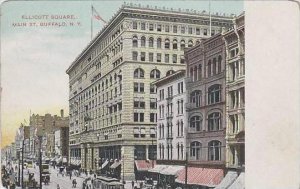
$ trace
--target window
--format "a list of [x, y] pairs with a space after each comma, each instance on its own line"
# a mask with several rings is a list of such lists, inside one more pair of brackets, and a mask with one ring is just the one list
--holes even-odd
[[204, 29], [203, 34], [204, 35], [206, 36], [207, 34], [207, 29]]
[[198, 80], [201, 80], [202, 78], [202, 66], [200, 63], [198, 66]]
[[133, 52], [132, 53], [132, 60], [133, 60], [137, 61], [138, 54], [139, 53], [135, 51]]
[[221, 85], [217, 84], [215, 85], [214, 85], [208, 88], [208, 104], [213, 104], [221, 101]]
[[167, 89], [168, 95], [168, 97], [172, 97], [173, 95], [173, 86], [169, 86]]
[[197, 91], [194, 91], [191, 93], [190, 102], [194, 104], [196, 108], [197, 107], [200, 107], [201, 105], [201, 95], [202, 97], [201, 92], [200, 90], [195, 90]]
[[193, 28], [191, 27], [188, 28], [188, 33], [191, 34], [193, 33]]
[[181, 33], [184, 34], [185, 32], [185, 26], [181, 26]]
[[173, 49], [177, 49], [177, 40], [175, 38], [173, 41]]
[[136, 83], [135, 81], [134, 86], [134, 92], [144, 92], [144, 83]]
[[145, 30], [145, 23], [143, 21], [141, 24], [141, 30]]
[[165, 99], [164, 98], [164, 89], [162, 89], [159, 91], [160, 99], [161, 100]]
[[169, 70], [168, 72], [167, 70], [166, 76], [173, 74], [175, 71], [173, 70]]
[[215, 30], [211, 30], [211, 36], [215, 35]]
[[133, 48], [134, 47], [138, 47], [138, 40], [137, 36], [133, 36], [132, 43]]
[[169, 25], [165, 25], [165, 32], [169, 32]]
[[178, 95], [179, 94], [183, 93], [183, 82], [179, 82], [178, 85], [178, 89], [177, 87], [178, 91]]
[[175, 24], [173, 27], [173, 33], [177, 33], [177, 26]]
[[165, 63], [169, 63], [169, 54], [165, 54]]
[[165, 49], [170, 49], [170, 43], [169, 39], [165, 39]]
[[145, 109], [145, 103], [143, 99], [135, 98], [134, 101], [134, 108], [141, 109]]
[[149, 53], [149, 62], [153, 62], [153, 53]]
[[[156, 138], [156, 133], [155, 128], [150, 128], [150, 137], [152, 138]], [[152, 149], [152, 151], [154, 150], [157, 151], [155, 149]], [[151, 147], [150, 145], [149, 147]], [[150, 115], [150, 117], [151, 117], [151, 116]], [[149, 150], [150, 150], [150, 149], [149, 148]], [[152, 159], [153, 159], [153, 158], [152, 157]]]
[[157, 99], [155, 98], [150, 98], [150, 109], [156, 109], [157, 107]]
[[189, 40], [188, 45], [188, 47], [192, 47], [193, 45], [193, 41], [191, 40]]
[[221, 69], [222, 63], [222, 57], [220, 54], [218, 57], [218, 73], [221, 73], [222, 69], [221, 71], [222, 67]]
[[144, 122], [144, 113], [134, 113], [134, 122]]
[[145, 53], [146, 52], [141, 52], [141, 61], [145, 61], [145, 55], [146, 57]]
[[157, 89], [155, 85], [150, 84], [150, 94], [156, 94], [157, 93]]
[[212, 141], [208, 143], [208, 148], [209, 160], [212, 161], [220, 161], [221, 159], [221, 142], [219, 141]]
[[155, 79], [160, 78], [160, 71], [156, 69], [155, 69], [151, 71], [150, 74], [150, 78], [157, 78]]
[[154, 26], [151, 22], [149, 25], [149, 31], [153, 31], [154, 30]]
[[159, 24], [157, 26], [157, 31], [161, 32], [162, 30], [162, 26], [163, 25]]
[[202, 118], [199, 116], [194, 116], [190, 118], [190, 131], [201, 131], [202, 129]]
[[185, 60], [184, 55], [181, 55], [180, 58], [180, 63], [183, 64], [185, 63]]
[[220, 113], [216, 112], [214, 113], [212, 113], [208, 115], [208, 130], [211, 131], [217, 131], [221, 129], [221, 117]]
[[157, 53], [157, 62], [161, 62], [161, 53]]
[[180, 49], [183, 50], [184, 50], [185, 46], [185, 41], [183, 40], [181, 40], [180, 45]]
[[200, 35], [200, 28], [196, 28], [196, 35]]
[[145, 129], [146, 128], [141, 128], [140, 132], [141, 131], [141, 133], [140, 133], [142, 138], [145, 138], [145, 132], [146, 134]]
[[161, 48], [161, 38], [158, 38], [157, 41], [157, 48]]
[[141, 38], [141, 47], [145, 47], [146, 39], [143, 35]]
[[149, 40], [149, 47], [153, 47], [154, 41], [153, 37], [150, 37]]
[[208, 66], [208, 77], [212, 76], [211, 75], [211, 60], [209, 60], [208, 63], [207, 68]]
[[150, 113], [150, 122], [157, 122], [157, 114], [155, 113]]
[[137, 68], [134, 72], [134, 78], [144, 78], [144, 70], [140, 68]]
[[[139, 138], [140, 134], [140, 131], [138, 127], [136, 127], [133, 129], [133, 133], [135, 138]], [[135, 117], [134, 121], [137, 122], [138, 121], [138, 113], [134, 113], [134, 119]], [[136, 119], [137, 121], [135, 121]]]
[[201, 143], [197, 141], [192, 142], [190, 145], [191, 147], [190, 151], [190, 155], [193, 159], [198, 160], [200, 159], [200, 155]]
[[133, 21], [133, 29], [137, 29], [137, 22], [135, 21]]
[[216, 58], [213, 58], [213, 65], [212, 65], [213, 67], [212, 71], [214, 76], [217, 72], [217, 63]]
[[172, 62], [175, 63], [177, 63], [177, 54], [173, 54], [172, 58]]

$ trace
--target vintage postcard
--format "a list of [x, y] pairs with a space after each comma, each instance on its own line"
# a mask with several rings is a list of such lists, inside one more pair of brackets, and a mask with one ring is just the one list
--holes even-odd
[[[31, 188], [68, 189], [73, 188], [92, 189], [168, 189], [209, 189], [242, 189], [246, 187], [247, 164], [245, 138], [247, 134], [248, 101], [247, 51], [247, 34], [255, 31], [248, 31], [247, 14], [244, 1], [215, 1], [5, 1], [1, 6], [1, 181], [4, 188]], [[250, 89], [254, 75], [250, 72]], [[255, 102], [258, 109], [260, 102]], [[252, 21], [249, 27], [254, 27]]]

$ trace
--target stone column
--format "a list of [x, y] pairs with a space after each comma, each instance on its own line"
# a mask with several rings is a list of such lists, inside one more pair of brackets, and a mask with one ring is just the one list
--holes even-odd
[[241, 89], [238, 89], [238, 107], [241, 108]]
[[146, 145], [146, 160], [150, 159], [149, 158], [149, 145]]
[[235, 164], [233, 165], [237, 166], [239, 161], [238, 154], [238, 150], [236, 148], [238, 147], [234, 147], [235, 153], [235, 158], [234, 156], [235, 160]]
[[134, 146], [127, 146], [123, 145], [121, 149], [122, 158], [121, 173], [121, 180], [123, 180], [123, 173], [124, 175], [124, 179], [127, 180], [135, 180], [134, 167]]

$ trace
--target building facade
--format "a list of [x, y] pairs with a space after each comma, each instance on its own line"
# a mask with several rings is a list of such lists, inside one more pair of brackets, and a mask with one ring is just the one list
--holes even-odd
[[242, 170], [245, 165], [245, 42], [244, 13], [234, 20], [234, 25], [233, 29], [223, 34], [226, 46], [226, 50], [227, 54], [226, 60], [227, 78], [226, 76], [227, 94], [227, 122], [226, 143], [227, 159], [226, 166], [229, 168], [239, 169]]
[[188, 159], [190, 164], [201, 165], [206, 165], [224, 167], [225, 165], [225, 139], [226, 123], [225, 94], [226, 90], [225, 79], [225, 46], [221, 34], [218, 34], [206, 40], [205, 40], [195, 47], [187, 50], [186, 53], [188, 78], [186, 83], [187, 89], [187, 95], [189, 100], [187, 104], [187, 140], [189, 151], [189, 155]]
[[186, 101], [185, 80], [185, 70], [179, 70], [174, 73], [170, 75], [156, 81], [155, 84], [157, 87], [158, 94], [157, 95], [157, 110], [158, 108], [157, 117], [157, 157], [158, 163], [163, 164], [182, 164], [185, 160], [186, 143], [185, 118], [185, 105]]
[[60, 127], [54, 132], [55, 148], [55, 156], [59, 156], [68, 157], [69, 153], [69, 127]]
[[[175, 71], [185, 68], [184, 55], [184, 48], [194, 46], [200, 39], [209, 37], [209, 14], [199, 12], [164, 9], [128, 5], [124, 5], [81, 53], [66, 71], [69, 76], [69, 84], [70, 94], [69, 98], [70, 118], [70, 160], [80, 159], [82, 169], [95, 171], [106, 160], [121, 160], [125, 162], [122, 172], [125, 179], [134, 179], [135, 160], [145, 160], [154, 158], [155, 154], [149, 152], [156, 148], [156, 109], [150, 107], [151, 99], [156, 98], [156, 89], [151, 83], [157, 79]], [[212, 31], [219, 34], [222, 27], [231, 27], [230, 17], [212, 15]]]

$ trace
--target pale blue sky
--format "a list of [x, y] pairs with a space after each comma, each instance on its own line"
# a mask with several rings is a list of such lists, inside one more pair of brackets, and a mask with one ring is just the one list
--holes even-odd
[[[3, 140], [12, 142], [15, 130], [25, 118], [27, 121], [29, 117], [29, 112], [43, 114], [47, 113], [55, 114], [59, 114], [59, 109], [64, 108], [67, 115], [68, 109], [68, 77], [65, 72], [68, 67], [90, 40], [90, 32], [91, 2], [103, 19], [108, 20], [112, 17], [125, 1], [16, 1], [3, 3], [1, 8], [1, 82], [3, 90], [2, 107], [2, 112]], [[76, 27], [13, 27], [12, 23], [24, 22], [29, 20], [22, 19], [23, 15], [54, 15], [71, 14], [76, 16], [76, 20], [83, 25]], [[199, 11], [208, 10], [209, 5], [208, 1], [131, 1], [136, 4], [146, 5], [178, 9], [193, 9]], [[243, 1], [211, 1], [211, 11], [229, 14], [239, 14], [244, 10]], [[100, 22], [94, 19], [94, 34], [100, 30], [104, 24]]]

